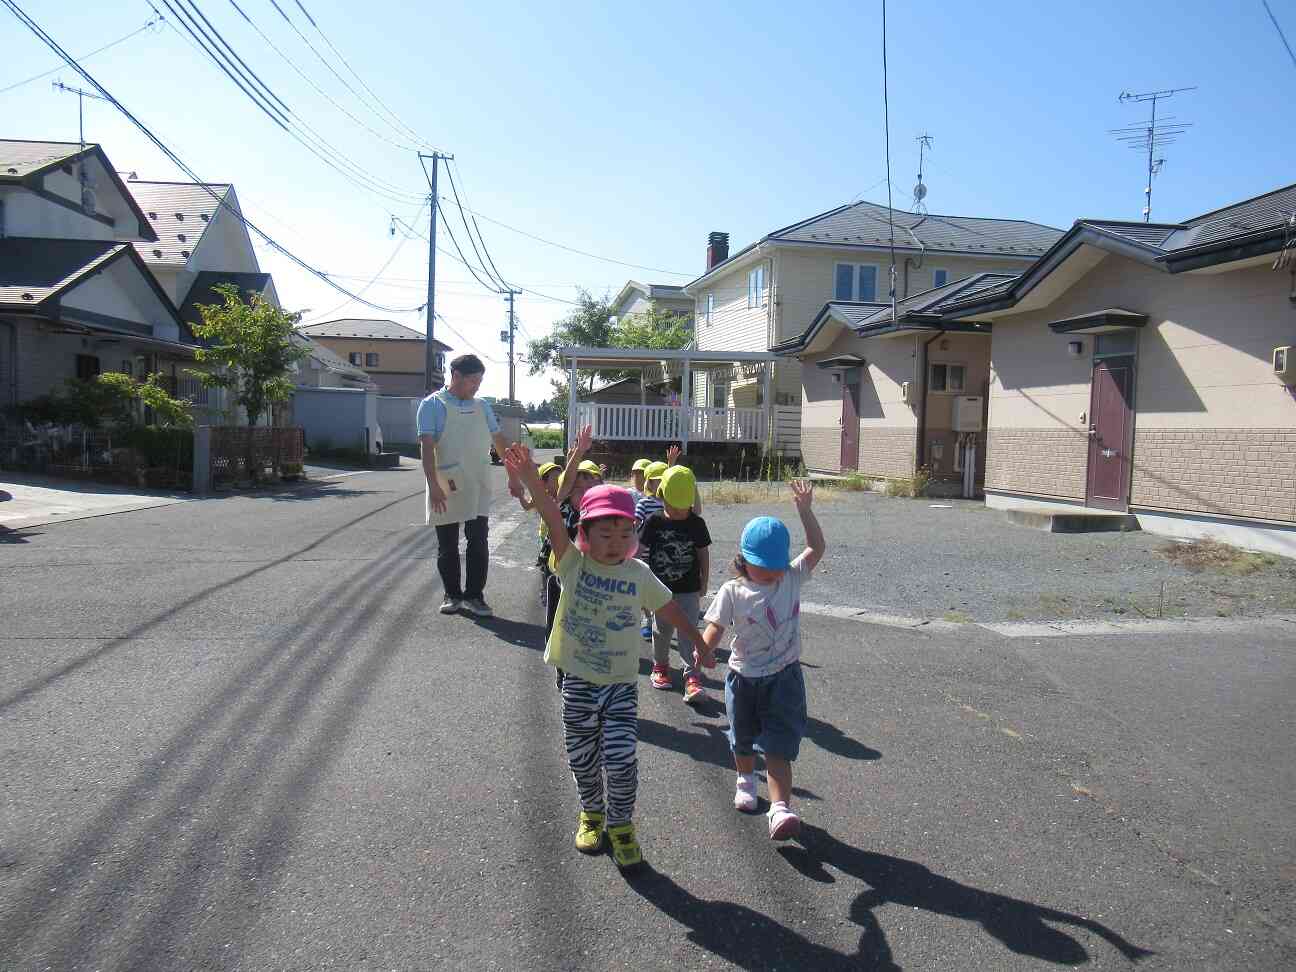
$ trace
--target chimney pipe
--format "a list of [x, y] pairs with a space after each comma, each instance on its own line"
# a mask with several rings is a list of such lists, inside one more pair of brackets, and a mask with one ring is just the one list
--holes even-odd
[[708, 239], [706, 262], [706, 270], [710, 270], [720, 263], [728, 259], [729, 253], [729, 234], [720, 232], [710, 232]]

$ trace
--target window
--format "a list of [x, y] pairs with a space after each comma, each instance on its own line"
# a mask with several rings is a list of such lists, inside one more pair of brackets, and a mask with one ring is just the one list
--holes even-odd
[[704, 301], [704, 322], [708, 327], [712, 322], [712, 316], [714, 309], [714, 293], [706, 293]]
[[956, 394], [962, 394], [965, 388], [965, 366], [960, 364], [938, 363], [931, 363], [930, 368], [928, 390], [932, 392]]
[[933, 269], [932, 273], [933, 281], [933, 288], [943, 287], [948, 281], [948, 271], [945, 269]]
[[764, 306], [765, 276], [765, 265], [761, 264], [749, 272], [747, 307], [752, 308]]
[[877, 267], [873, 265], [836, 264], [834, 275], [834, 300], [875, 301], [877, 292]]
[[365, 367], [377, 367], [379, 364], [379, 354], [374, 352], [365, 353]]
[[444, 359], [445, 357], [443, 352], [436, 352], [434, 356], [434, 371], [444, 372]]
[[359, 352], [350, 352], [348, 355], [348, 359], [350, 364], [358, 366], [362, 364], [362, 354]]
[[98, 356], [78, 354], [76, 358], [76, 376], [78, 380], [89, 381], [99, 374], [101, 370]]
[[721, 382], [717, 382], [712, 385], [712, 407], [718, 409], [723, 409], [727, 406], [728, 389], [726, 384]]
[[1097, 333], [1093, 352], [1095, 357], [1106, 357], [1118, 355], [1131, 355], [1135, 353], [1137, 337], [1133, 328], [1113, 331]]

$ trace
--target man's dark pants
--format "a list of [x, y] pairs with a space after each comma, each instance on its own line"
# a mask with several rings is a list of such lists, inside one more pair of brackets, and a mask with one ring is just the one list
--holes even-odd
[[436, 526], [438, 546], [437, 566], [446, 596], [457, 600], [482, 598], [487, 577], [489, 555], [488, 548], [488, 517], [480, 516], [463, 523], [466, 540], [466, 577], [462, 587], [460, 577], [459, 532], [460, 524], [456, 523]]

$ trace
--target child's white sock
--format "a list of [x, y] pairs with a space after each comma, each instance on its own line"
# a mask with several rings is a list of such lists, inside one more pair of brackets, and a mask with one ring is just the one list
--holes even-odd
[[757, 784], [756, 773], [743, 773], [739, 772], [737, 775], [737, 785], [743, 789], [752, 792], [756, 792]]

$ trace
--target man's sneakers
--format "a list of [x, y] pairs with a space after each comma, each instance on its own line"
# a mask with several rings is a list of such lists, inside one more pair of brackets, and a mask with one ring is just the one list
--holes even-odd
[[462, 609], [463, 605], [462, 599], [452, 597], [448, 595], [444, 597], [439, 609], [440, 613], [445, 615], [456, 614]]
[[734, 798], [734, 805], [736, 810], [746, 813], [753, 813], [757, 811], [759, 804], [755, 774], [738, 774]]
[[691, 673], [685, 677], [684, 686], [684, 703], [691, 705], [698, 705], [707, 699], [708, 695], [700, 676], [695, 673]]
[[603, 813], [588, 811], [580, 811], [575, 839], [576, 849], [585, 854], [596, 854], [601, 851], [603, 844], [604, 827], [605, 817]]
[[462, 610], [475, 616], [481, 618], [490, 618], [494, 616], [492, 608], [480, 597], [466, 598], [461, 603]]
[[633, 821], [622, 824], [607, 826], [607, 832], [611, 845], [612, 855], [618, 868], [624, 871], [636, 868], [643, 863], [642, 851], [637, 838]]
[[799, 834], [801, 823], [800, 818], [791, 810], [785, 802], [780, 801], [772, 804], [768, 812], [769, 837], [773, 840], [786, 840]]
[[665, 665], [654, 664], [650, 674], [650, 683], [653, 688], [660, 690], [669, 690], [672, 686], [669, 667]]

